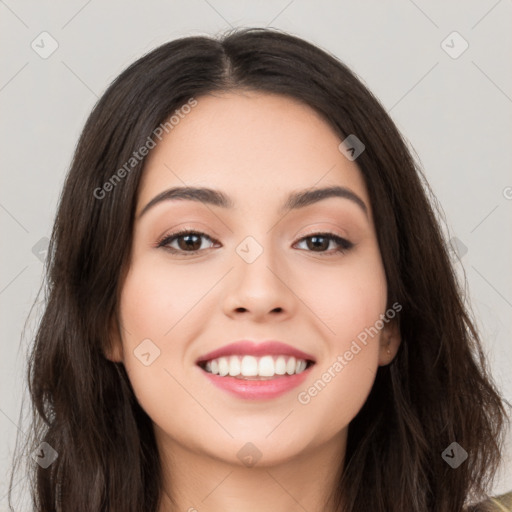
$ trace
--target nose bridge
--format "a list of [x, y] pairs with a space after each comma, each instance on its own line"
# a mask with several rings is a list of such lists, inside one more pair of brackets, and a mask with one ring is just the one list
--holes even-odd
[[256, 236], [250, 235], [246, 236], [235, 248], [235, 266], [232, 276], [233, 282], [225, 304], [227, 314], [242, 309], [260, 315], [276, 310], [280, 311], [284, 310], [288, 311], [292, 308], [291, 293], [285, 283], [287, 278], [283, 275], [283, 258], [279, 258], [279, 249], [272, 246], [272, 237], [270, 233], [264, 233]]
[[273, 286], [271, 282], [275, 279], [274, 274], [269, 270], [277, 266], [276, 258], [277, 254], [277, 250], [271, 246], [271, 236], [267, 235], [259, 235], [259, 242], [253, 235], [248, 235], [240, 242], [236, 248], [236, 252], [238, 257], [236, 274], [240, 289], [249, 284], [252, 287], [260, 288], [264, 291], [268, 292]]

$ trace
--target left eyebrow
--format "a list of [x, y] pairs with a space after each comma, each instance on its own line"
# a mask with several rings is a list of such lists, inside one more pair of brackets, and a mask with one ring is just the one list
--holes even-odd
[[281, 209], [281, 214], [291, 210], [305, 207], [322, 200], [334, 197], [338, 197], [343, 199], [347, 199], [358, 205], [362, 209], [366, 216], [368, 215], [368, 210], [366, 204], [359, 196], [349, 189], [345, 187], [335, 186], [313, 189], [308, 189], [291, 193]]
[[[234, 208], [234, 203], [232, 199], [221, 191], [208, 188], [198, 187], [174, 187], [162, 192], [149, 201], [138, 216], [139, 219], [151, 208], [164, 201], [173, 200], [188, 200], [200, 202], [228, 209]], [[338, 197], [343, 199], [347, 199], [358, 205], [367, 217], [368, 213], [368, 209], [364, 201], [356, 194], [347, 188], [338, 186], [333, 186], [324, 188], [316, 188], [292, 192], [286, 200], [280, 210], [281, 214], [295, 209], [299, 209], [332, 197]]]

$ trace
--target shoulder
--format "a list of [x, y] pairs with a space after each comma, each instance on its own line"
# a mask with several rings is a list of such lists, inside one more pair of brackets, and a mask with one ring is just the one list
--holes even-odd
[[491, 498], [481, 503], [474, 505], [467, 509], [467, 512], [512, 512], [512, 491], [502, 496]]

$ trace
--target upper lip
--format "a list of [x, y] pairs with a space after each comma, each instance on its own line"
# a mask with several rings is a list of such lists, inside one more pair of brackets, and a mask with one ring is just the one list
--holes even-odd
[[201, 356], [197, 359], [196, 364], [198, 364], [225, 356], [236, 355], [250, 355], [254, 356], [275, 355], [283, 355], [294, 356], [295, 358], [315, 362], [315, 358], [311, 355], [283, 342], [271, 340], [260, 342], [256, 342], [245, 340], [241, 340], [226, 345]]

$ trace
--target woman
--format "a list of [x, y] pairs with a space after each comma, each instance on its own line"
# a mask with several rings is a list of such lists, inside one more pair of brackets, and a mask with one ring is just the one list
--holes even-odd
[[137, 61], [118, 77], [96, 105], [84, 128], [61, 199], [50, 246], [48, 300], [30, 361], [29, 384], [35, 412], [33, 445], [42, 460], [34, 466], [34, 510], [117, 511], [231, 510], [386, 511], [460, 511], [482, 498], [498, 464], [506, 416], [504, 405], [486, 369], [479, 338], [464, 304], [425, 184], [401, 136], [381, 105], [353, 74], [335, 58], [303, 40], [269, 29], [238, 30], [219, 40], [202, 37], [185, 38], [165, 44]]

